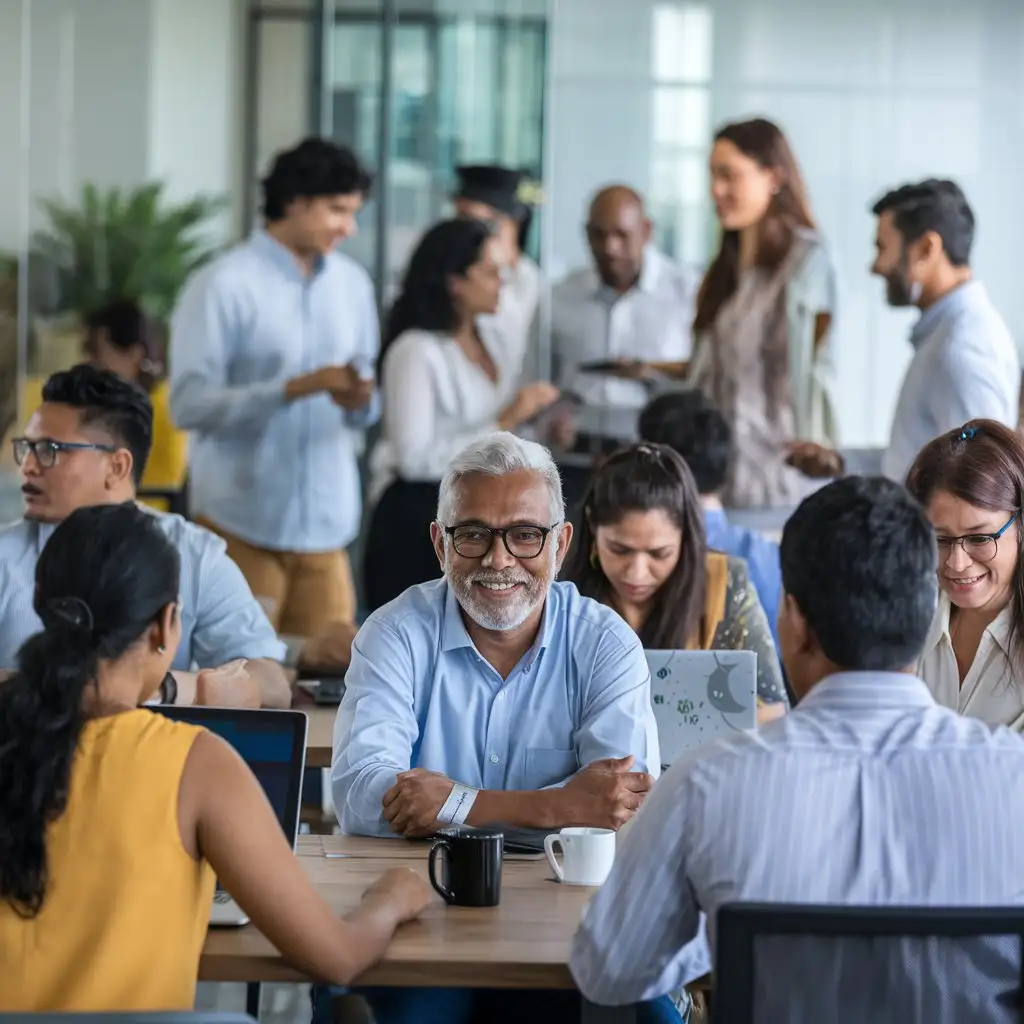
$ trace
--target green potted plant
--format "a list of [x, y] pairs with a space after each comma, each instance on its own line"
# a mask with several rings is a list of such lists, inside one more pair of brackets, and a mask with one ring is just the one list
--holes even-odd
[[114, 187], [103, 191], [88, 183], [83, 187], [79, 203], [73, 206], [55, 199], [43, 199], [40, 204], [50, 221], [50, 229], [36, 236], [36, 250], [62, 276], [61, 290], [64, 308], [83, 316], [110, 302], [121, 299], [137, 300], [155, 320], [166, 324], [180, 290], [189, 275], [215, 252], [202, 229], [226, 205], [223, 197], [198, 196], [179, 204], [168, 204], [163, 199], [164, 183], [151, 182], [126, 191]]
[[[76, 204], [45, 198], [40, 204], [49, 221], [48, 229], [34, 236], [34, 257], [46, 271], [49, 297], [47, 313], [70, 320], [63, 334], [74, 333], [76, 346], [81, 319], [114, 300], [136, 300], [160, 329], [166, 326], [179, 293], [187, 278], [217, 251], [203, 228], [226, 206], [224, 197], [197, 196], [183, 203], [170, 203], [165, 200], [163, 182], [150, 182], [128, 190], [113, 188], [103, 190], [86, 183]], [[75, 360], [69, 351], [39, 358], [40, 367]], [[68, 339], [59, 347], [68, 348]]]

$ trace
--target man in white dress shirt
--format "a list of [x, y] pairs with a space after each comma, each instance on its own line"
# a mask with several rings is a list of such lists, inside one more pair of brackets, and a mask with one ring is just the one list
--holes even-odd
[[[603, 189], [592, 200], [585, 230], [594, 265], [574, 271], [552, 289], [551, 343], [556, 382], [565, 391], [576, 393], [586, 402], [579, 423], [581, 432], [615, 437], [620, 421], [632, 432], [634, 417], [650, 398], [645, 379], [658, 372], [681, 377], [691, 350], [691, 329], [700, 274], [671, 260], [651, 244], [652, 226], [640, 195], [632, 188], [620, 184]], [[606, 361], [620, 364], [611, 372], [586, 372], [582, 367]], [[622, 416], [602, 416], [608, 409], [624, 411]]]
[[[937, 604], [936, 539], [923, 511], [901, 486], [882, 477], [847, 477], [807, 497], [786, 525], [780, 549], [785, 597], [779, 620], [780, 647], [790, 683], [801, 702], [789, 714], [750, 734], [737, 735], [675, 765], [659, 781], [620, 846], [612, 873], [587, 909], [574, 943], [570, 967], [580, 990], [594, 1002], [616, 1005], [651, 999], [677, 989], [707, 971], [717, 908], [734, 901], [930, 906], [1002, 906], [1024, 903], [1024, 739], [939, 706], [912, 669], [925, 643]], [[859, 947], [796, 937], [759, 946], [755, 980], [759, 1021], [1017, 1020], [997, 1003], [998, 994], [1019, 987], [1018, 941], [947, 945]], [[880, 979], [909, 979], [910, 985], [872, 983]]]
[[[909, 337], [914, 352], [899, 393], [888, 447], [883, 457], [882, 472], [893, 480], [903, 481], [918, 452], [933, 438], [972, 419], [991, 418], [1015, 429], [1018, 423], [1021, 371], [1017, 345], [982, 283], [974, 278], [969, 261], [975, 226], [974, 214], [961, 188], [953, 181], [931, 179], [890, 191], [872, 206], [877, 221], [876, 254], [871, 273], [884, 278], [888, 304], [894, 307], [916, 306], [922, 312]], [[834, 475], [843, 471], [843, 460], [835, 453], [812, 443], [798, 443], [791, 461], [808, 475]]]

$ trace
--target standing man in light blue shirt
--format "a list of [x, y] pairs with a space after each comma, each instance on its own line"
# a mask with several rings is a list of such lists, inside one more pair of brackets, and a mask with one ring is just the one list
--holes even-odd
[[263, 184], [266, 227], [200, 270], [183, 290], [173, 319], [170, 356], [172, 413], [178, 427], [192, 432], [190, 488], [194, 515], [226, 540], [230, 553], [282, 632], [311, 637], [333, 621], [354, 619], [354, 585], [345, 549], [358, 535], [361, 516], [361, 490], [357, 464], [363, 432], [379, 415], [373, 376], [380, 342], [374, 291], [368, 275], [354, 260], [334, 250], [357, 231], [356, 218], [372, 178], [348, 150], [314, 137], [279, 155]]
[[[537, 444], [501, 431], [478, 440], [453, 459], [441, 483], [437, 517], [430, 530], [445, 577], [415, 587], [371, 615], [356, 638], [335, 730], [332, 781], [335, 806], [344, 832], [413, 837], [429, 835], [445, 824], [502, 825], [507, 834], [546, 832], [572, 825], [619, 829], [641, 805], [660, 763], [647, 662], [635, 633], [613, 611], [579, 595], [572, 584], [554, 582], [573, 535], [565, 520], [560, 477], [549, 452]], [[491, 1020], [489, 1005], [467, 992], [368, 992], [378, 1024], [402, 1020], [468, 1022], [476, 1011]]]
[[[936, 541], [923, 511], [901, 486], [884, 478], [851, 477], [828, 485], [804, 501], [786, 525], [780, 549], [785, 595], [779, 625], [783, 661], [800, 704], [782, 719], [704, 750], [666, 771], [620, 845], [611, 876], [588, 907], [574, 943], [570, 969], [582, 992], [597, 1003], [626, 1004], [676, 990], [707, 970], [718, 906], [736, 901], [925, 906], [1003, 906], [1024, 903], [1024, 739], [939, 706], [914, 671], [938, 605]], [[899, 962], [879, 962], [875, 952], [813, 938], [765, 944], [758, 956], [756, 1003], [760, 1020], [1011, 1020], [994, 1012], [1000, 990], [1016, 992], [1020, 978], [1017, 940], [996, 945], [984, 961], [960, 963], [940, 948], [906, 960], [921, 948], [896, 945], [889, 951]], [[906, 1005], [890, 985], [871, 984], [878, 977], [909, 978], [924, 1004]]]
[[781, 593], [781, 580], [778, 545], [754, 530], [730, 523], [719, 496], [726, 482], [732, 451], [732, 429], [713, 402], [701, 391], [693, 389], [665, 393], [651, 401], [640, 414], [638, 425], [640, 439], [670, 447], [681, 456], [693, 474], [698, 489], [703, 512], [708, 547], [745, 560], [759, 599], [765, 611], [777, 648], [778, 644], [777, 617]]
[[[882, 473], [902, 483], [918, 452], [934, 438], [970, 420], [988, 417], [1016, 430], [1020, 413], [1021, 365], [1016, 343], [982, 283], [974, 278], [969, 260], [975, 232], [975, 216], [961, 188], [954, 181], [930, 179], [886, 193], [871, 209], [877, 218], [876, 255], [871, 272], [885, 280], [888, 304], [895, 307], [916, 306], [922, 312], [909, 337], [914, 353], [899, 392], [888, 448], [883, 456]], [[795, 446], [790, 461], [810, 476], [838, 475], [845, 468], [839, 454], [802, 441]]]

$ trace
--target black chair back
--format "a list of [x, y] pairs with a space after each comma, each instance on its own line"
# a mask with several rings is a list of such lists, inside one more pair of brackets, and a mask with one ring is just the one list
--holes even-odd
[[[1019, 988], [1016, 994], [1017, 1020], [1024, 1020], [1022, 997], [1024, 990], [1024, 907], [938, 907], [817, 905], [740, 902], [720, 906], [716, 919], [716, 944], [713, 999], [713, 1024], [753, 1024], [755, 1017], [755, 943], [758, 938], [789, 936], [793, 937], [883, 939], [921, 938], [960, 939], [1014, 936], [1021, 940]], [[792, 978], [797, 978], [802, 965], [795, 963]], [[864, 978], [864, 986], [872, 985], [872, 978]], [[791, 980], [779, 978], [780, 986]]]

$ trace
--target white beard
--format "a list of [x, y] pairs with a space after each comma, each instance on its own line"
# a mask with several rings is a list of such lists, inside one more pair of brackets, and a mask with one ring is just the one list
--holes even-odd
[[[557, 544], [549, 544], [545, 553], [548, 564], [548, 572], [543, 580], [517, 568], [506, 573], [492, 573], [485, 570], [478, 570], [462, 576], [453, 571], [451, 563], [451, 553], [447, 543], [445, 549], [444, 573], [460, 604], [470, 618], [482, 628], [493, 631], [508, 631], [520, 627], [544, 601], [556, 574]], [[498, 580], [522, 584], [522, 591], [514, 600], [502, 599], [500, 606], [490, 603], [473, 584], [478, 580]]]

